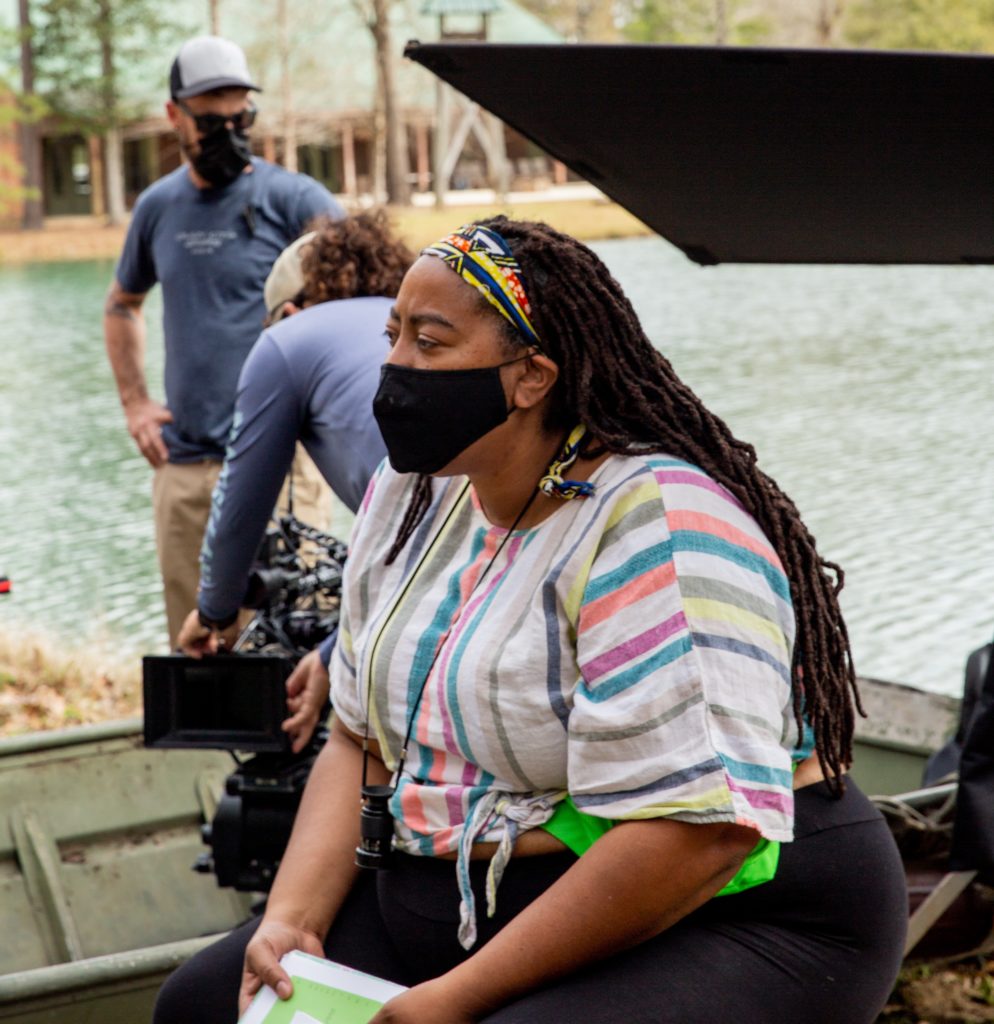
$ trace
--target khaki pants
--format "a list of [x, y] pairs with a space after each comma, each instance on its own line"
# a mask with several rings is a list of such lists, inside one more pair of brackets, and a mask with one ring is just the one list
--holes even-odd
[[[163, 585], [170, 649], [174, 649], [179, 631], [189, 612], [196, 607], [199, 582], [199, 555], [210, 512], [212, 492], [223, 464], [216, 460], [204, 460], [196, 463], [167, 463], [155, 470], [152, 490], [157, 552]], [[327, 529], [330, 512], [331, 491], [305, 450], [298, 444], [292, 468], [294, 514], [304, 522], [323, 530]], [[277, 511], [284, 512], [287, 507], [288, 477], [278, 498]]]

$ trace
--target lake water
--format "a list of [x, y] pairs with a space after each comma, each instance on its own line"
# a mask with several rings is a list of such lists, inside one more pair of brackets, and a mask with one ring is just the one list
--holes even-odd
[[[658, 238], [598, 243], [595, 247], [628, 291], [651, 336], [688, 383], [758, 451], [761, 464], [796, 501], [824, 554], [847, 570], [843, 602], [860, 673], [958, 694], [966, 655], [994, 634], [994, 376], [991, 357], [994, 270], [981, 267], [696, 267]], [[113, 269], [110, 263], [64, 263], [0, 269], [0, 308], [5, 322], [0, 350], [0, 566], [13, 579], [13, 594], [0, 601], [0, 622], [23, 622], [72, 642], [103, 632], [136, 655], [165, 648], [152, 530], [149, 473], [127, 434], [102, 346], [101, 301]], [[158, 293], [149, 298], [149, 380], [160, 395], [161, 361]]]

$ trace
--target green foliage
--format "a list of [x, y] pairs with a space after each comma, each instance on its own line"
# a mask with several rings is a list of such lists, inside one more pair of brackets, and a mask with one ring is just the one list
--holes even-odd
[[[785, 21], [786, 4], [772, 0], [616, 0], [611, 6], [618, 29], [630, 41], [687, 44], [712, 44], [718, 41], [723, 10], [725, 41], [730, 44], [759, 45], [797, 41], [806, 46], [823, 37], [817, 20], [831, 11], [833, 41], [842, 46], [911, 50], [937, 50], [959, 52], [994, 52], [994, 0], [832, 0], [797, 0], [797, 12]], [[530, 0], [533, 9], [557, 6], [557, 0]], [[791, 40], [788, 34], [798, 32], [798, 26], [804, 26], [797, 40]]]
[[598, 0], [519, 0], [522, 6], [529, 10], [544, 22], [552, 27], [566, 39], [596, 42], [613, 41], [617, 36], [616, 16], [622, 5]]
[[37, 0], [33, 9], [36, 87], [68, 130], [86, 129], [102, 131], [145, 113], [127, 94], [120, 83], [144, 67], [152, 67], [165, 85], [169, 59], [183, 37], [190, 33], [168, 17], [169, 5], [153, 0]]
[[978, 999], [990, 1006], [994, 1006], [994, 980], [987, 974], [982, 974], [978, 984]]
[[843, 20], [842, 39], [846, 45], [884, 49], [994, 52], [994, 0], [851, 0]]
[[[0, 139], [13, 137], [19, 124], [36, 122], [48, 112], [47, 105], [36, 96], [23, 96], [4, 78], [0, 76]], [[0, 217], [8, 216], [23, 200], [37, 197], [38, 191], [20, 184], [24, 171], [23, 165], [11, 150], [3, 149], [0, 153]], [[0, 675], [0, 689], [5, 681]]]
[[[623, 33], [632, 42], [684, 44], [712, 44], [718, 41], [721, 16], [719, 12], [720, 0], [631, 0], [624, 15]], [[725, 43], [738, 45], [761, 45], [769, 41], [773, 27], [770, 19], [758, 11], [759, 5], [741, 0], [724, 0]]]
[[[37, 192], [22, 185], [12, 183], [19, 179], [23, 172], [23, 167], [20, 162], [9, 153], [0, 151], [0, 217], [4, 217], [16, 209], [19, 203], [25, 199], [36, 197]], [[0, 676], [0, 690], [7, 680]]]

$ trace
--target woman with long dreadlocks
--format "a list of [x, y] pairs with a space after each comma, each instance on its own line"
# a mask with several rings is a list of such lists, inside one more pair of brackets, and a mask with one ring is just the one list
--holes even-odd
[[[373, 1022], [679, 1022], [871, 1022], [883, 1006], [900, 963], [907, 902], [900, 862], [883, 820], [846, 777], [857, 698], [846, 630], [836, 602], [842, 571], [821, 559], [793, 504], [651, 346], [620, 288], [591, 250], [546, 226], [496, 219], [467, 227], [426, 249], [405, 278], [387, 326], [391, 346], [373, 407], [390, 456], [368, 489], [353, 536], [331, 687], [336, 714], [331, 737], [312, 774], [265, 914], [186, 965], [163, 989], [155, 1021], [234, 1021], [238, 977], [242, 1009], [264, 982], [285, 998], [293, 986], [277, 959], [296, 947], [414, 987], [386, 1003]], [[368, 822], [387, 822], [386, 831], [359, 830], [360, 786]]]

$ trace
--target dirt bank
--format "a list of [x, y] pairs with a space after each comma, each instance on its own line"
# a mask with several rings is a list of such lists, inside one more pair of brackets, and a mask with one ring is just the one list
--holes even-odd
[[122, 656], [110, 638], [94, 636], [71, 646], [56, 637], [11, 626], [0, 628], [0, 736], [61, 728], [141, 715], [140, 658]]
[[[520, 219], [543, 220], [562, 230], [586, 241], [651, 234], [648, 228], [618, 205], [602, 199], [559, 199], [549, 196], [528, 198], [520, 196], [502, 206], [491, 203], [453, 204], [441, 210], [430, 207], [390, 208], [391, 218], [409, 245], [420, 248], [462, 223], [501, 212]], [[121, 250], [125, 227], [111, 227], [92, 218], [50, 219], [42, 231], [0, 231], [0, 265], [70, 260], [115, 259]]]

